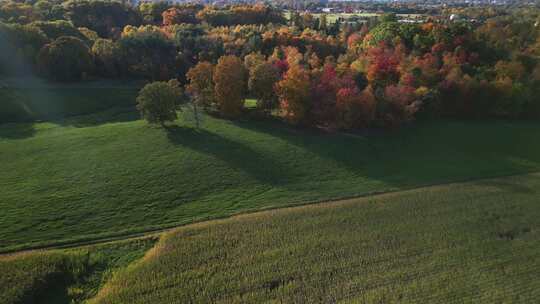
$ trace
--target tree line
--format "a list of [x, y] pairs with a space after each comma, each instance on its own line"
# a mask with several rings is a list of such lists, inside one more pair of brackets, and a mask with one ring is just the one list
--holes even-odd
[[[244, 98], [257, 98], [257, 111], [267, 115], [279, 115], [292, 124], [344, 129], [376, 127], [396, 127], [415, 119], [428, 117], [493, 118], [531, 119], [540, 117], [540, 25], [539, 9], [533, 8], [496, 11], [488, 9], [471, 11], [481, 22], [454, 22], [434, 16], [424, 23], [400, 23], [392, 13], [358, 23], [328, 22], [325, 15], [316, 16], [303, 13], [292, 13], [287, 20], [283, 11], [267, 5], [237, 5], [218, 7], [191, 4], [143, 3], [135, 7], [117, 2], [74, 0], [59, 2], [41, 0], [32, 4], [28, 2], [6, 2], [0, 6], [0, 30], [23, 61], [29, 63], [37, 74], [58, 81], [74, 81], [96, 78], [137, 78], [159, 83], [147, 92], [171, 89], [169, 97], [176, 96], [175, 104], [189, 97], [202, 110], [218, 113], [224, 117], [236, 118], [244, 114]], [[0, 73], [16, 74], [17, 70], [0, 64]], [[175, 118], [172, 112], [162, 117]], [[459, 12], [467, 15], [466, 8]]]

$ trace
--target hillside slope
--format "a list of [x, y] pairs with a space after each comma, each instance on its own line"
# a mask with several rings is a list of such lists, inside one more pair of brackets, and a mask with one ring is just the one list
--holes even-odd
[[116, 274], [91, 303], [96, 304], [121, 303], [333, 303], [536, 303], [540, 298], [540, 221], [540, 174], [527, 175], [437, 186], [331, 203], [276, 210], [186, 226], [166, 235], [143, 259]]
[[492, 122], [480, 123], [448, 122], [416, 125], [398, 133], [369, 137], [336, 134], [330, 135], [291, 129], [273, 122], [233, 122], [205, 117], [203, 130], [193, 130], [190, 123], [181, 123], [166, 130], [149, 126], [131, 113], [109, 116], [103, 113], [55, 123], [19, 124], [0, 125], [0, 179], [2, 216], [0, 220], [0, 250], [23, 248], [32, 245], [47, 244], [131, 233], [230, 215], [238, 212], [408, 188], [429, 184], [527, 172], [540, 169], [540, 124]]

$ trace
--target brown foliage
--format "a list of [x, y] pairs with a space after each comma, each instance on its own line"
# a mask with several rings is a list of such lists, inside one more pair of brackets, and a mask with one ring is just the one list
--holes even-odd
[[214, 89], [217, 104], [220, 111], [223, 116], [231, 118], [238, 117], [241, 113], [244, 106], [244, 96], [246, 84], [246, 73], [242, 62], [238, 57], [231, 55], [227, 56], [224, 56], [219, 59], [214, 71], [213, 79], [215, 85]]
[[194, 96], [197, 103], [205, 108], [210, 107], [214, 101], [214, 93], [213, 72], [214, 68], [212, 64], [208, 62], [202, 62], [197, 63], [197, 65], [190, 69], [186, 75], [188, 80], [191, 81], [187, 87], [187, 91]]

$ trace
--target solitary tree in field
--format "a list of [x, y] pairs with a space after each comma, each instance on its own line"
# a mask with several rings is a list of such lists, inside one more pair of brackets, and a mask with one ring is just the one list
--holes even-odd
[[214, 72], [213, 78], [215, 85], [215, 96], [220, 111], [224, 116], [233, 118], [239, 116], [244, 106], [245, 71], [242, 61], [237, 56], [224, 56], [219, 59]]
[[177, 80], [172, 80], [168, 82], [154, 82], [147, 85], [139, 92], [139, 96], [137, 98], [137, 108], [140, 112], [142, 117], [150, 123], [154, 124], [158, 123], [165, 127], [165, 122], [170, 121], [174, 121], [177, 117], [176, 109], [182, 95], [182, 91]]

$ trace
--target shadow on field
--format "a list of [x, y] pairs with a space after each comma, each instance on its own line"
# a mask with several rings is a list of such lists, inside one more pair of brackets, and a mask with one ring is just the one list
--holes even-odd
[[537, 132], [540, 128], [539, 124], [521, 123], [517, 122], [512, 124], [494, 121], [478, 122], [456, 121], [418, 122], [395, 131], [373, 133], [364, 135], [340, 133], [327, 133], [319, 130], [291, 128], [281, 121], [247, 121], [233, 122], [237, 127], [279, 138], [286, 141], [291, 145], [311, 152], [322, 158], [334, 161], [352, 174], [378, 180], [390, 185], [407, 186], [421, 184], [429, 184], [537, 171], [540, 167], [540, 145], [531, 145], [537, 138]]
[[15, 124], [9, 123], [11, 124], [0, 124], [0, 138], [11, 139], [22, 139], [32, 137], [36, 132], [33, 123], [25, 123]]
[[221, 160], [234, 168], [239, 168], [239, 169], [258, 181], [272, 185], [277, 185], [286, 183], [280, 170], [274, 163], [272, 159], [254, 150], [248, 146], [238, 142], [232, 141], [219, 135], [203, 129], [196, 130], [196, 129], [177, 126], [168, 126], [166, 129], [168, 138], [172, 143], [210, 155]]
[[38, 294], [32, 303], [39, 304], [55, 303], [56, 304], [69, 304], [74, 303], [68, 292], [68, 286], [69, 286], [68, 282], [58, 281], [44, 289], [41, 293]]
[[108, 123], [127, 122], [134, 121], [140, 119], [140, 114], [136, 111], [134, 107], [126, 107], [122, 108], [114, 108], [92, 114], [83, 115], [70, 117], [62, 119], [56, 120], [54, 122], [64, 126], [85, 127], [90, 127]]
[[[140, 114], [132, 108], [118, 108], [116, 109], [110, 109], [105, 111], [92, 114], [68, 117], [64, 118], [60, 117], [52, 117], [48, 120], [53, 123], [63, 126], [71, 126], [79, 128], [97, 126], [108, 123], [128, 122], [140, 119]], [[35, 135], [36, 131], [33, 123], [27, 122], [21, 122], [17, 123], [10, 123], [0, 124], [0, 139], [22, 139], [31, 137]]]
[[[534, 194], [539, 192], [539, 189], [536, 189], [525, 183], [522, 183], [515, 179], [508, 180], [504, 179], [490, 179], [488, 180], [482, 180], [477, 182], [478, 185], [484, 186], [493, 187], [499, 190], [508, 192], [512, 193], [525, 194]], [[527, 175], [527, 182], [540, 180], [540, 175]]]
[[19, 86], [9, 89], [0, 89], [0, 123], [19, 123], [31, 121], [52, 121], [64, 125], [72, 125], [78, 127], [92, 126], [113, 121], [126, 121], [137, 119], [137, 115], [128, 116], [124, 113], [136, 113], [135, 104], [138, 87], [114, 87], [110, 86], [104, 87], [94, 84], [69, 85], [44, 83], [40, 83], [18, 84]]
[[401, 145], [404, 140], [392, 134], [388, 135], [380, 135], [376, 138], [363, 136], [351, 135], [338, 132], [332, 133], [311, 128], [294, 128], [280, 120], [269, 118], [264, 121], [237, 121], [232, 123], [237, 127], [259, 133], [268, 135], [285, 141], [290, 145], [296, 148], [307, 151], [316, 155], [321, 158], [335, 162], [345, 169], [352, 173], [375, 178], [380, 180], [384, 180], [386, 176], [385, 167], [388, 151], [377, 143], [382, 140], [389, 142], [397, 140], [396, 145]]

